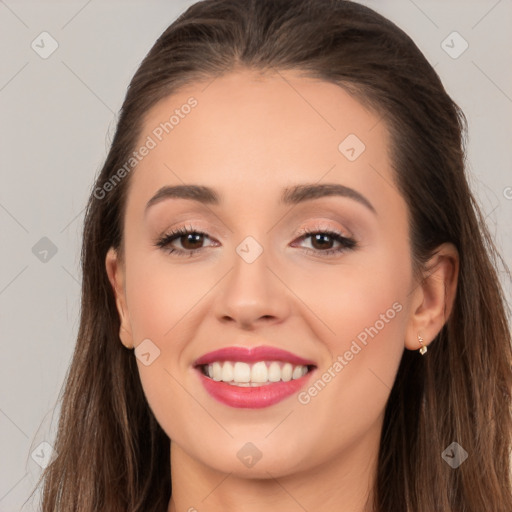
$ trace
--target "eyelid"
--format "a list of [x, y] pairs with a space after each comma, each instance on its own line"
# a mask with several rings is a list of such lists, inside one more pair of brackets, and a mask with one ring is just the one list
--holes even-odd
[[[320, 219], [313, 222], [313, 224], [307, 225], [299, 228], [293, 236], [299, 236], [310, 233], [313, 231], [334, 231], [346, 238], [354, 238], [354, 235], [349, 230], [328, 224], [329, 220]], [[203, 234], [212, 240], [216, 237], [211, 236], [211, 229], [201, 227], [201, 224], [194, 221], [188, 221], [185, 223], [178, 223], [162, 231], [161, 235], [157, 236], [157, 240], [158, 240], [174, 232], [183, 230], [187, 230]], [[223, 232], [220, 238], [222, 238], [227, 233]]]
[[342, 227], [338, 227], [339, 224], [336, 225], [328, 224], [328, 222], [333, 222], [326, 220], [317, 220], [311, 224], [300, 228], [298, 232], [300, 235], [305, 233], [309, 233], [313, 231], [333, 231], [337, 232], [342, 236], [346, 238], [354, 238], [354, 234], [350, 231]]

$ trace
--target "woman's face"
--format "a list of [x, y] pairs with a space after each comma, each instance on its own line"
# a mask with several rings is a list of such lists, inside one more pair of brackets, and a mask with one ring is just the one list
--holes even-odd
[[[124, 223], [124, 262], [117, 262], [112, 250], [106, 264], [122, 292], [118, 297], [124, 342], [135, 346], [141, 381], [151, 409], [177, 451], [214, 470], [261, 478], [307, 471], [341, 457], [345, 460], [369, 460], [376, 456], [384, 410], [404, 348], [417, 347], [408, 334], [414, 289], [408, 233], [408, 210], [395, 185], [388, 152], [390, 141], [385, 123], [334, 84], [303, 77], [290, 71], [264, 76], [244, 70], [189, 87], [159, 102], [148, 114], [137, 146], [139, 163], [131, 174]], [[196, 361], [214, 350], [234, 348], [268, 347], [268, 352], [233, 351], [209, 357], [213, 379], [204, 375]], [[206, 198], [183, 197], [170, 187], [188, 185], [211, 189]], [[221, 379], [254, 382], [256, 386], [226, 384]], [[172, 231], [185, 228], [196, 235], [172, 235]], [[299, 358], [313, 365], [305, 375]]]

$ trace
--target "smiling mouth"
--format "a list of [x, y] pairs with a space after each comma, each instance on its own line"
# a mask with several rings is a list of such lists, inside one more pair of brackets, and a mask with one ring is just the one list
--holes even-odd
[[206, 377], [218, 382], [223, 382], [234, 386], [247, 387], [258, 387], [270, 385], [279, 382], [286, 382], [299, 379], [317, 367], [313, 365], [303, 365], [280, 361], [259, 361], [252, 363], [237, 361], [216, 361], [212, 363], [199, 365], [197, 367], [202, 373]]

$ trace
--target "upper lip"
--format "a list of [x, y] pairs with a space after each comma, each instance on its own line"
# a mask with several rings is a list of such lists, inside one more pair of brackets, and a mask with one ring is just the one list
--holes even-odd
[[218, 361], [237, 361], [251, 363], [261, 361], [278, 361], [289, 362], [295, 365], [316, 366], [313, 361], [305, 359], [287, 351], [275, 347], [262, 345], [263, 346], [247, 347], [234, 346], [222, 348], [203, 355], [194, 362], [194, 366], [199, 366], [209, 364]]

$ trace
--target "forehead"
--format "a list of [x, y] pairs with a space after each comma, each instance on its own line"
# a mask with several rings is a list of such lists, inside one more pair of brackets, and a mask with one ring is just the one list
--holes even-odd
[[364, 180], [367, 193], [377, 194], [383, 179], [390, 185], [393, 181], [389, 157], [389, 135], [385, 125], [376, 113], [371, 112], [336, 84], [304, 76], [298, 71], [278, 71], [263, 74], [252, 70], [239, 70], [222, 76], [191, 84], [158, 102], [145, 116], [137, 148], [147, 145], [152, 147], [138, 163], [133, 174], [131, 188], [137, 196], [147, 197], [163, 185], [171, 183], [197, 183], [225, 190], [226, 194], [259, 193], [270, 198], [273, 188], [281, 190], [292, 183], [333, 181], [356, 187]]

